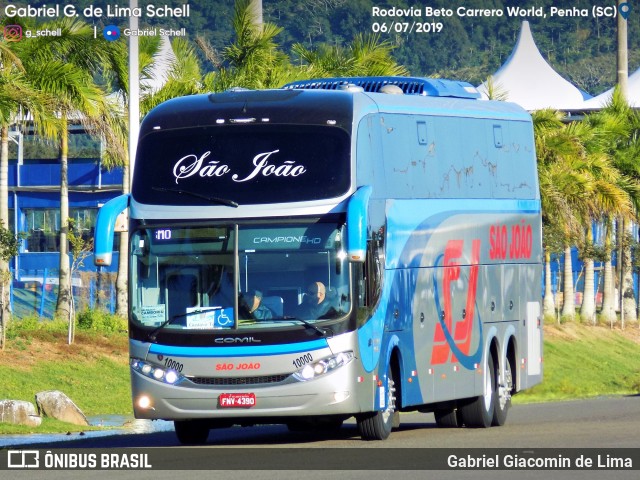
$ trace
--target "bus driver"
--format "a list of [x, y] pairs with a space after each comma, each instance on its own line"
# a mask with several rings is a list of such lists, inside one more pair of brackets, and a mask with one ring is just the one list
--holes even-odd
[[331, 302], [326, 299], [326, 288], [324, 284], [318, 281], [311, 284], [307, 287], [307, 291], [302, 302], [298, 307], [296, 314], [299, 318], [306, 319], [319, 319], [328, 313], [331, 308]]

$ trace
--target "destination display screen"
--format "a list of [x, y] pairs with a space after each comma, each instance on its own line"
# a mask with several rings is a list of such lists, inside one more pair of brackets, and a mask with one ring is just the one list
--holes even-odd
[[267, 204], [306, 201], [338, 197], [346, 193], [350, 186], [350, 137], [345, 131], [337, 127], [300, 125], [290, 126], [257, 124], [259, 125], [223, 125], [164, 131], [159, 130], [145, 136], [141, 141], [137, 155], [132, 194], [136, 201], [147, 204], [170, 205], [222, 205]]

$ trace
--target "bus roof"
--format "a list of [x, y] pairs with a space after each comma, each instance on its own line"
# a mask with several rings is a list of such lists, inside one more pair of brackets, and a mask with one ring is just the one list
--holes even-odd
[[[276, 124], [329, 124], [349, 130], [360, 118], [370, 113], [395, 113], [501, 119], [523, 121], [530, 121], [530, 115], [521, 107], [513, 103], [481, 100], [469, 93], [465, 98], [462, 92], [468, 84], [442, 80], [413, 79], [409, 82], [394, 84], [399, 88], [414, 88], [415, 93], [394, 95], [380, 92], [385, 80], [374, 80], [362, 87], [348, 88], [350, 79], [321, 79], [326, 87], [320, 86], [313, 80], [290, 84], [281, 89], [265, 90], [234, 89], [220, 93], [194, 95], [172, 99], [155, 108], [145, 117], [141, 129], [141, 137], [152, 130], [194, 127], [221, 124], [270, 122]], [[417, 80], [423, 92], [439, 88], [437, 95], [419, 93]]]
[[359, 87], [366, 92], [377, 93], [389, 85], [396, 86], [405, 94], [439, 97], [449, 97], [475, 99], [482, 97], [476, 88], [466, 82], [452, 80], [410, 77], [343, 77], [341, 78], [326, 78], [314, 79], [292, 82], [284, 86], [283, 89], [328, 90], [338, 90], [347, 88], [351, 85]]

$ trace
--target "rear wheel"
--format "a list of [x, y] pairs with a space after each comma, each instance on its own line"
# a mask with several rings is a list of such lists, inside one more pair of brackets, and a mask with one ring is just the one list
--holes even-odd
[[496, 404], [493, 418], [492, 425], [497, 426], [502, 426], [506, 421], [508, 411], [511, 405], [511, 398], [513, 391], [513, 376], [514, 366], [511, 359], [507, 357], [505, 360], [504, 373], [504, 378], [500, 375], [497, 376]]
[[194, 420], [184, 420], [180, 421], [176, 420], [174, 424], [176, 435], [180, 443], [184, 445], [198, 445], [206, 443], [209, 433], [209, 427], [202, 423], [198, 423]]
[[460, 420], [458, 410], [454, 408], [450, 409], [443, 409], [435, 410], [434, 415], [436, 422], [437, 426], [441, 428], [456, 428], [462, 426], [462, 421]]
[[469, 403], [460, 407], [460, 412], [462, 416], [464, 424], [469, 427], [486, 428], [492, 425], [495, 410], [496, 400], [496, 375], [492, 352], [488, 351], [484, 374], [484, 394], [477, 397]]
[[359, 415], [356, 418], [358, 426], [362, 439], [367, 440], [384, 440], [389, 436], [393, 428], [397, 428], [400, 422], [399, 417], [399, 412], [396, 411], [396, 391], [394, 379], [391, 368], [389, 367], [387, 374], [386, 405], [384, 409], [380, 411]]

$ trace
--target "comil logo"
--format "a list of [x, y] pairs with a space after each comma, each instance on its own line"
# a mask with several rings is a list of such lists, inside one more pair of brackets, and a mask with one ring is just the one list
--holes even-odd
[[23, 34], [21, 25], [6, 25], [3, 30], [3, 34], [5, 41], [10, 42], [16, 42], [21, 40]]
[[8, 456], [7, 467], [13, 469], [32, 469], [39, 468], [40, 463], [39, 460], [39, 456], [40, 452], [36, 450], [8, 450]]
[[119, 39], [121, 35], [120, 29], [117, 26], [113, 25], [109, 25], [104, 28], [103, 33], [104, 38], [108, 41], [114, 41]]

